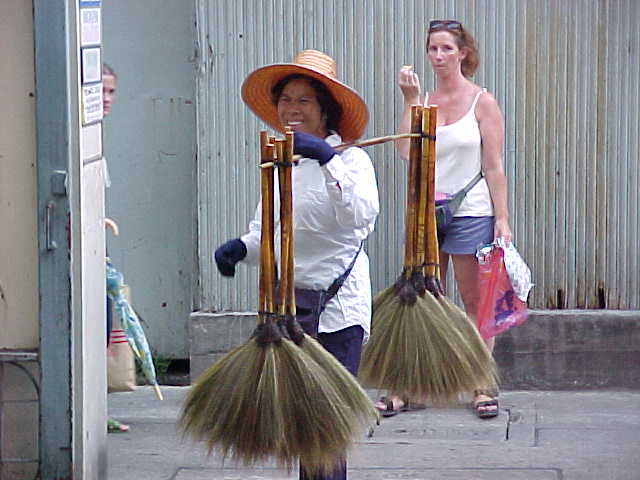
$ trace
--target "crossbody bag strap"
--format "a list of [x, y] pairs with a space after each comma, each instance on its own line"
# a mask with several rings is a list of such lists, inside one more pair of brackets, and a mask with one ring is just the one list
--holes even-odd
[[349, 275], [353, 268], [361, 250], [362, 250], [365, 241], [362, 241], [356, 253], [351, 262], [348, 266], [344, 273], [334, 280], [332, 284], [328, 288], [321, 303], [321, 311], [325, 309], [326, 304], [335, 296]]
[[483, 177], [482, 171], [480, 171], [471, 181], [460, 190], [452, 196], [448, 203], [451, 212], [454, 213], [458, 208], [468, 193]]

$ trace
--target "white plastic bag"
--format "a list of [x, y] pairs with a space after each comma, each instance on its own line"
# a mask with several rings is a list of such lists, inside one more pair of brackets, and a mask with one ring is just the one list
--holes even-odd
[[522, 301], [526, 302], [530, 291], [534, 285], [531, 281], [531, 271], [522, 258], [514, 246], [513, 242], [509, 242], [509, 246], [505, 245], [504, 239], [501, 237], [497, 239], [497, 244], [504, 249], [504, 259], [505, 267], [513, 288], [518, 298]]

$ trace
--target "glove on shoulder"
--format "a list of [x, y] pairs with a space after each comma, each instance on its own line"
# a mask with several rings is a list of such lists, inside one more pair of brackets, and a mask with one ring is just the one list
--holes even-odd
[[337, 153], [327, 142], [313, 135], [302, 132], [294, 132], [294, 154], [299, 154], [306, 158], [316, 159], [321, 166], [329, 162], [333, 156]]

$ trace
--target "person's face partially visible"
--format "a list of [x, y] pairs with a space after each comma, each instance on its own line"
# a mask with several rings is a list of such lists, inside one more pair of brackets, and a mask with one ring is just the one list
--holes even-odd
[[110, 75], [103, 75], [103, 115], [106, 116], [110, 113], [112, 104], [115, 98], [116, 88], [116, 81], [114, 76]]

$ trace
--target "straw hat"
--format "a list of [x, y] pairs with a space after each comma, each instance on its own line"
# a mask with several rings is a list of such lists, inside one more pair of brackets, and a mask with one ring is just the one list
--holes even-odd
[[344, 141], [354, 141], [362, 136], [368, 120], [368, 111], [364, 101], [357, 92], [336, 79], [336, 63], [331, 57], [324, 53], [316, 50], [303, 50], [289, 63], [273, 64], [259, 68], [251, 73], [245, 80], [242, 86], [241, 93], [243, 100], [256, 115], [274, 129], [281, 132], [285, 131], [278, 118], [277, 108], [272, 99], [272, 88], [282, 79], [292, 74], [303, 74], [320, 81], [328, 90], [342, 109], [342, 116], [338, 125], [338, 132], [342, 137]]

